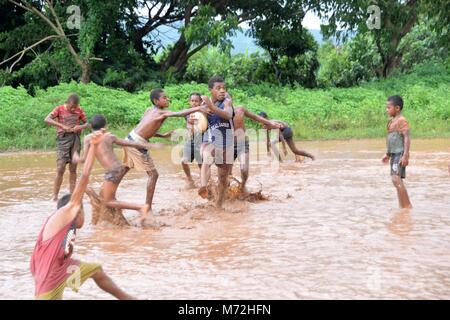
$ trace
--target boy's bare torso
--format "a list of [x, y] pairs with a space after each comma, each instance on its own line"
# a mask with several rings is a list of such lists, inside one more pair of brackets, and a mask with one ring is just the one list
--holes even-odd
[[149, 108], [144, 114], [140, 122], [135, 129], [135, 133], [137, 134], [146, 140], [148, 140], [154, 136], [158, 131], [166, 118], [167, 111], [156, 108]]

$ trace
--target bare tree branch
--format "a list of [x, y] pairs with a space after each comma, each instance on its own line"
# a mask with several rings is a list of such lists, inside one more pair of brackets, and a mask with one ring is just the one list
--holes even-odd
[[60, 38], [63, 36], [57, 35], [50, 35], [52, 36], [48, 36], [42, 39], [30, 46], [19, 52], [7, 59], [1, 62], [0, 61], [0, 65], [4, 64], [18, 56], [21, 55], [23, 56], [23, 54], [40, 44], [48, 40], [56, 38]]

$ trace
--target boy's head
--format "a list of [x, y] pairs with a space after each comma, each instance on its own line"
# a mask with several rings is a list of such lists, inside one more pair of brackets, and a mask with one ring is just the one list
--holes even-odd
[[258, 117], [259, 116], [263, 118], [268, 119], [268, 117], [267, 113], [263, 112], [259, 112], [261, 113], [258, 113]]
[[226, 89], [226, 85], [222, 77], [218, 76], [215, 76], [209, 80], [208, 84], [209, 90], [211, 93], [213, 99], [216, 100], [221, 101], [225, 100], [226, 94], [227, 93]]
[[90, 122], [93, 131], [97, 131], [102, 129], [106, 127], [107, 123], [106, 119], [104, 116], [100, 115], [96, 115], [94, 116], [93, 116]]
[[[66, 194], [58, 200], [57, 205], [57, 210], [58, 210], [64, 207], [70, 202], [71, 198], [71, 194]], [[81, 203], [80, 209], [78, 213], [77, 212], [77, 216], [81, 214], [83, 214], [83, 204]]]
[[68, 111], [73, 112], [78, 106], [79, 108], [80, 99], [78, 95], [74, 93], [72, 93], [68, 98], [66, 101], [66, 107]]
[[158, 88], [153, 90], [152, 90], [150, 95], [150, 99], [153, 105], [160, 108], [168, 108], [169, 106], [170, 101], [166, 94], [162, 89]]
[[202, 102], [202, 98], [200, 93], [195, 92], [190, 94], [189, 103], [192, 108], [200, 106]]
[[393, 117], [399, 114], [400, 114], [403, 109], [404, 103], [402, 97], [396, 95], [388, 98], [386, 105], [386, 112], [387, 112], [389, 116]]

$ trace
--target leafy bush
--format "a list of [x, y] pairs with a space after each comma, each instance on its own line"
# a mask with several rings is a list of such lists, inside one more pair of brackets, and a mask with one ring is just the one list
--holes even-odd
[[[359, 87], [347, 88], [333, 88], [325, 90], [284, 87], [265, 83], [241, 86], [229, 86], [236, 105], [244, 105], [254, 112], [265, 111], [272, 118], [287, 121], [294, 129], [297, 138], [306, 139], [321, 139], [382, 137], [385, 133], [386, 118], [385, 113], [385, 102], [387, 97], [394, 94], [401, 94], [405, 100], [405, 115], [410, 122], [413, 135], [426, 137], [439, 136], [450, 136], [450, 71], [441, 65], [432, 62], [423, 66], [417, 66], [413, 73], [377, 82], [366, 83]], [[81, 104], [89, 118], [98, 113], [105, 115], [112, 130], [122, 135], [138, 123], [143, 113], [149, 106], [149, 90], [132, 94], [122, 89], [111, 89], [91, 83], [87, 85], [72, 82], [45, 89], [37, 89], [33, 98], [24, 87], [13, 88], [8, 86], [0, 88], [0, 150], [36, 148], [53, 148], [55, 143], [55, 129], [45, 125], [43, 119], [54, 107], [63, 103], [71, 92], [77, 92], [81, 97]], [[171, 99], [171, 110], [180, 110], [188, 107], [187, 100], [191, 92], [196, 91], [207, 94], [207, 85], [192, 82], [176, 85], [168, 85], [164, 88]], [[184, 127], [184, 119], [168, 119], [161, 131]], [[249, 122], [249, 126], [258, 126]]]

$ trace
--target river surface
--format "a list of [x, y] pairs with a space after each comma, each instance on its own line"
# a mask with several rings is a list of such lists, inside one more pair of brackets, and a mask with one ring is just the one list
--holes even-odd
[[[86, 224], [78, 233], [74, 257], [84, 261], [100, 263], [113, 280], [129, 293], [141, 299], [450, 299], [450, 175], [448, 171], [450, 160], [450, 141], [442, 139], [413, 140], [411, 160], [407, 173], [406, 183], [414, 209], [407, 211], [399, 211], [395, 190], [390, 181], [389, 168], [380, 163], [386, 144], [381, 140], [328, 141], [298, 143], [302, 148], [316, 154], [317, 160], [297, 164], [291, 155], [279, 166], [265, 159], [252, 163], [249, 184], [250, 191], [261, 188], [269, 200], [254, 203], [239, 201], [227, 202], [223, 211], [212, 210], [193, 190], [186, 190], [181, 167], [171, 160], [171, 147], [157, 146], [151, 152], [160, 174], [154, 200], [153, 222], [160, 227], [147, 229], [132, 228], [120, 229], [105, 225], [91, 226], [89, 200], [85, 197]], [[43, 222], [56, 208], [50, 199], [55, 169], [55, 153], [32, 153], [0, 154], [0, 299], [33, 299], [34, 283], [29, 270], [29, 260]], [[146, 176], [131, 170], [118, 190], [118, 199], [143, 203], [145, 198]], [[66, 289], [65, 299], [110, 299], [109, 295], [97, 288], [92, 280], [88, 280], [77, 294]], [[102, 168], [95, 166], [90, 185], [98, 191], [103, 177]], [[198, 180], [198, 169], [192, 165], [193, 176]], [[127, 218], [133, 219], [137, 213], [126, 211]], [[233, 173], [239, 177], [237, 164]], [[62, 191], [67, 192], [67, 178]]]

